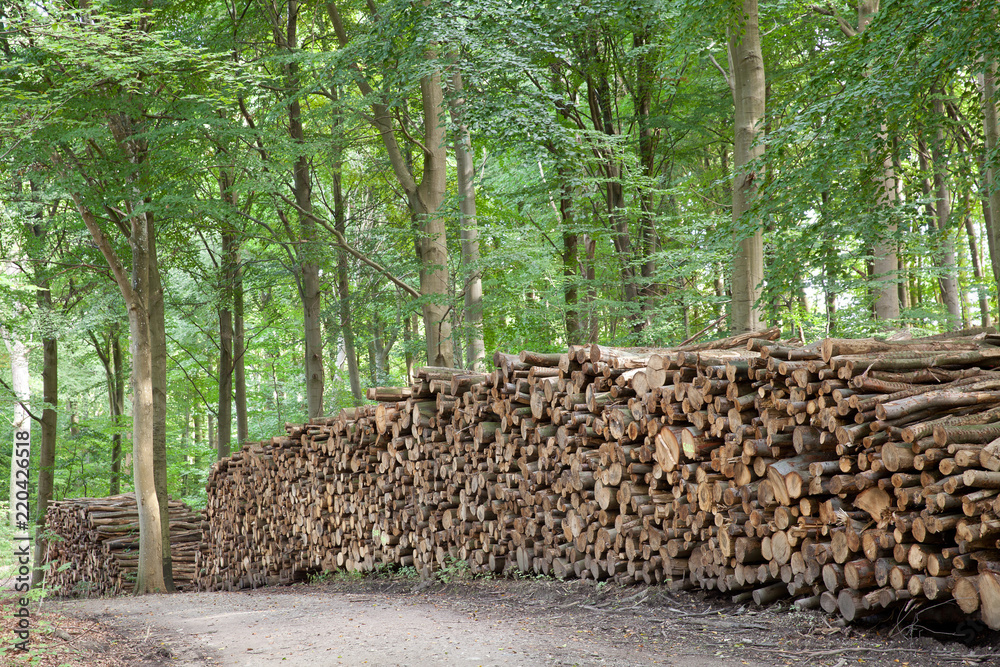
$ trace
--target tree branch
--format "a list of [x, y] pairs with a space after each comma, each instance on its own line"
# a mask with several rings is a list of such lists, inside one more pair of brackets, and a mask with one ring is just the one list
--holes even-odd
[[735, 84], [729, 74], [718, 62], [715, 58], [714, 55], [709, 52], [708, 56], [712, 64], [716, 67], [723, 77], [730, 89], [732, 93], [735, 93]]
[[850, 25], [830, 3], [824, 7], [815, 5], [810, 8], [818, 14], [835, 18], [842, 33], [850, 38], [855, 37], [858, 33], [857, 29]]
[[40, 424], [42, 423], [42, 418], [31, 412], [27, 405], [18, 398], [16, 393], [13, 388], [4, 381], [2, 377], [0, 377], [0, 385], [1, 385], [10, 392], [14, 399], [22, 408], [29, 417]]

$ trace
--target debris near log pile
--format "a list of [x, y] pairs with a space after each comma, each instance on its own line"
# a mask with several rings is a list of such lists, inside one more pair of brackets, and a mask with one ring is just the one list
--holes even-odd
[[[134, 492], [105, 498], [77, 498], [50, 502], [46, 516], [46, 530], [49, 536], [45, 542], [47, 570], [46, 585], [57, 590], [62, 595], [104, 596], [132, 592], [138, 568], [139, 526], [138, 510]], [[178, 590], [192, 590], [195, 586], [195, 562], [203, 537], [203, 516], [180, 501], [169, 500], [169, 511], [173, 579]]]
[[208, 533], [199, 558], [202, 589], [229, 589], [292, 581], [322, 570], [369, 570], [385, 565], [414, 567], [426, 575], [455, 561], [466, 561], [474, 573], [524, 572], [712, 590], [761, 605], [788, 598], [797, 608], [822, 608], [850, 619], [950, 600], [966, 614], [980, 613], [987, 626], [1000, 627], [1000, 337], [988, 333], [893, 342], [829, 339], [807, 346], [779, 341], [776, 329], [678, 349], [616, 349], [595, 345], [572, 347], [564, 354], [495, 354], [493, 372], [480, 375], [457, 369], [424, 368], [413, 387], [369, 389], [377, 404], [344, 411], [335, 418], [286, 427], [287, 435], [251, 445], [213, 467], [208, 484]]

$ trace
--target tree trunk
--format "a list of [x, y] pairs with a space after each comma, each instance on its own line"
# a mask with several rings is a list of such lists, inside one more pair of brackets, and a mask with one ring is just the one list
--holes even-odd
[[974, 225], [971, 214], [967, 207], [965, 215], [965, 228], [967, 236], [973, 273], [975, 279], [977, 284], [977, 290], [980, 312], [980, 320], [981, 326], [985, 327], [990, 326], [991, 319], [988, 301], [987, 291], [983, 284], [984, 276], [980, 259], [980, 255]]
[[445, 142], [445, 129], [442, 124], [442, 113], [445, 109], [443, 92], [439, 72], [434, 72], [421, 78], [420, 84], [423, 107], [424, 135], [424, 173], [415, 195], [419, 217], [423, 224], [423, 235], [419, 244], [421, 249], [420, 292], [427, 299], [423, 306], [428, 365], [450, 367], [454, 364], [448, 302], [448, 257], [446, 241], [446, 221], [440, 209], [446, 192], [447, 160]]
[[167, 434], [166, 430], [167, 388], [166, 365], [166, 344], [164, 294], [158, 264], [153, 213], [147, 212], [146, 219], [148, 244], [149, 304], [148, 314], [151, 357], [154, 427], [154, 475], [157, 498], [161, 500], [159, 505], [164, 583], [168, 592], [175, 591], [172, 574], [172, 555], [170, 547], [167, 466], [166, 446]]
[[982, 88], [985, 144], [985, 153], [983, 166], [985, 178], [985, 187], [988, 197], [984, 199], [984, 214], [988, 199], [989, 214], [985, 216], [993, 272], [996, 283], [1000, 288], [1000, 181], [997, 164], [994, 158], [997, 150], [999, 133], [996, 98], [996, 63], [987, 63], [981, 80]]
[[[644, 26], [642, 32], [636, 32], [633, 38], [634, 47], [639, 53], [637, 63], [634, 103], [639, 131], [639, 156], [644, 178], [653, 179], [656, 175], [656, 137], [650, 123], [653, 83], [655, 79], [653, 58], [647, 48], [649, 42], [648, 27]], [[655, 255], [656, 247], [656, 233], [653, 220], [653, 198], [649, 187], [642, 184], [639, 188], [640, 213], [639, 220], [639, 243], [643, 260], [640, 270], [642, 280], [639, 291], [642, 298], [641, 307], [643, 315], [643, 326], [649, 325], [656, 295], [653, 285], [656, 271]]]
[[235, 255], [236, 265], [233, 290], [234, 332], [233, 350], [234, 358], [234, 385], [237, 420], [237, 427], [238, 445], [241, 446], [249, 441], [245, 363], [246, 355], [244, 321], [244, 301], [241, 259], [238, 250]]
[[585, 255], [585, 260], [581, 266], [581, 273], [586, 286], [585, 297], [587, 309], [587, 343], [597, 343], [600, 337], [601, 318], [596, 305], [597, 297], [596, 274], [596, 240], [588, 234], [584, 234], [583, 242]]
[[[354, 405], [360, 405], [364, 398], [360, 382], [360, 376], [350, 303], [348, 260], [346, 249], [338, 248], [337, 285], [339, 304], [340, 324], [348, 370], [349, 381]], [[335, 229], [342, 235], [346, 234], [345, 208], [342, 187], [342, 163], [338, 160], [334, 166], [333, 183]]]
[[[322, 416], [323, 406], [324, 379], [320, 281], [319, 276], [319, 249], [316, 244], [316, 230], [312, 215], [310, 171], [307, 156], [301, 154], [296, 157], [293, 168], [294, 190], [295, 203], [298, 215], [302, 245], [298, 252], [300, 276], [299, 290], [303, 308], [304, 347], [306, 388], [309, 419]], [[288, 106], [289, 134], [295, 144], [302, 147], [305, 141], [301, 113], [301, 105], [297, 96], [299, 84], [298, 63], [292, 60], [286, 65], [287, 71], [286, 86], [288, 94], [294, 96]], [[284, 44], [277, 44], [291, 54], [297, 50], [297, 29], [299, 10], [298, 0], [289, 0], [286, 31]]]
[[[746, 222], [744, 218], [756, 193], [758, 175], [752, 169], [752, 163], [764, 155], [764, 145], [756, 140], [762, 128], [765, 110], [765, 75], [758, 24], [758, 11], [757, 0], [742, 0], [742, 11], [730, 31], [729, 51], [732, 62], [733, 93], [735, 108], [733, 168], [734, 167], [732, 220], [735, 227]], [[734, 231], [734, 240], [739, 244], [733, 262], [732, 289], [732, 316], [730, 328], [733, 333], [759, 330], [763, 324], [757, 303], [762, 292], [761, 285], [764, 275], [762, 230], [755, 224], [750, 234]]]
[[584, 330], [580, 317], [580, 312], [578, 306], [578, 287], [580, 264], [578, 254], [578, 235], [574, 227], [573, 203], [570, 194], [568, 185], [564, 182], [562, 186], [563, 192], [559, 207], [562, 231], [562, 246], [563, 291], [565, 306], [564, 321], [568, 345], [575, 345], [582, 344], [584, 340]]
[[485, 347], [483, 338], [482, 321], [483, 314], [481, 273], [479, 269], [479, 249], [475, 185], [474, 181], [475, 173], [470, 133], [462, 118], [462, 97], [463, 85], [461, 73], [455, 70], [451, 83], [453, 98], [450, 105], [453, 122], [456, 127], [455, 147], [457, 188], [460, 202], [459, 219], [461, 242], [461, 261], [465, 278], [464, 295], [464, 323], [466, 330], [466, 367], [473, 370], [482, 370], [485, 360]]
[[215, 457], [220, 460], [229, 456], [231, 452], [233, 374], [234, 370], [233, 339], [233, 317], [231, 305], [233, 290], [232, 282], [234, 266], [234, 239], [229, 230], [223, 229], [221, 236], [222, 278], [220, 288], [221, 306], [218, 312], [220, 335], [219, 384], [218, 395], [218, 421], [219, 429], [218, 446]]
[[115, 432], [112, 437], [112, 455], [111, 482], [109, 490], [109, 495], [116, 495], [120, 493], [121, 479], [122, 447], [122, 434], [119, 429], [123, 426], [125, 386], [123, 358], [121, 342], [118, 325], [114, 324], [111, 329], [111, 356], [113, 372], [113, 397], [112, 416]]
[[[961, 305], [959, 293], [955, 248], [949, 225], [951, 216], [951, 196], [948, 184], [944, 129], [939, 124], [932, 145], [932, 158], [934, 173], [936, 219], [940, 245], [939, 253], [941, 273], [939, 284], [942, 300], [949, 314], [948, 330], [956, 330], [961, 324]], [[940, 97], [943, 91], [939, 91], [933, 103], [934, 112], [943, 123], [946, 119], [944, 104]]]
[[[453, 366], [453, 356], [448, 298], [448, 257], [446, 241], [446, 223], [440, 211], [446, 188], [447, 159], [443, 121], [446, 110], [439, 71], [434, 71], [420, 80], [424, 127], [423, 147], [424, 159], [421, 181], [417, 184], [413, 170], [397, 141], [397, 130], [392, 121], [393, 115], [387, 105], [380, 101], [357, 65], [353, 64], [359, 89], [365, 97], [373, 100], [371, 122], [382, 139], [395, 175], [407, 198], [411, 216], [423, 233], [414, 241], [420, 266], [420, 294], [428, 299], [423, 306], [423, 312], [428, 363], [432, 365]], [[326, 2], [326, 8], [341, 47], [347, 47], [349, 40], [335, 2]], [[429, 61], [437, 57], [432, 43], [425, 53]]]
[[133, 438], [133, 472], [139, 516], [140, 537], [138, 570], [135, 592], [139, 594], [164, 591], [163, 554], [159, 502], [155, 481], [153, 374], [153, 357], [148, 306], [150, 299], [150, 228], [145, 215], [133, 216], [128, 240], [132, 258], [131, 276], [126, 272], [110, 241], [101, 229], [97, 219], [83, 203], [79, 195], [73, 194], [74, 201], [92, 237], [108, 263], [128, 309], [132, 363]]
[[411, 346], [412, 337], [416, 327], [413, 316], [408, 314], [404, 316], [403, 328], [404, 346], [404, 360], [406, 368], [406, 383], [410, 385], [413, 381], [413, 371], [414, 359]]

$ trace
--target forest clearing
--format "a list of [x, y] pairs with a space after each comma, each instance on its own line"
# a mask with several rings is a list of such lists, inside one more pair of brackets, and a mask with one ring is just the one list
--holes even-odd
[[[177, 604], [217, 600], [234, 614], [261, 590], [333, 576], [433, 581], [456, 569], [531, 596], [506, 578], [540, 577], [539, 589], [658, 596], [727, 601], [726, 616], [785, 614], [827, 624], [909, 628], [945, 621], [988, 642], [1000, 625], [1000, 208], [998, 97], [1000, 19], [993, 3], [964, 0], [698, 1], [283, 0], [279, 2], [0, 1], [0, 402], [3, 412], [0, 497], [9, 498], [0, 564], [13, 578], [9, 651], [24, 649], [51, 595], [115, 598], [140, 610], [145, 595], [184, 591]], [[631, 659], [605, 646], [612, 665]], [[583, 653], [550, 659], [588, 662]]]

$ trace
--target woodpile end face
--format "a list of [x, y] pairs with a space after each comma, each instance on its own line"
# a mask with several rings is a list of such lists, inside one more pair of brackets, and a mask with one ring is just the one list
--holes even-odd
[[[45, 573], [46, 585], [62, 595], [102, 596], [133, 592], [138, 566], [139, 532], [138, 509], [134, 493], [102, 498], [78, 498], [50, 502], [46, 516], [46, 531], [54, 536], [43, 543], [49, 569]], [[194, 590], [196, 577], [195, 561], [201, 547], [204, 528], [202, 516], [179, 501], [169, 500], [169, 514], [173, 579], [178, 590]]]
[[947, 603], [997, 629], [1000, 619], [1000, 337], [985, 333], [892, 342], [829, 339], [807, 346], [778, 341], [777, 329], [678, 349], [613, 349], [596, 345], [573, 347], [563, 354], [495, 354], [493, 372], [482, 374], [443, 368], [422, 368], [413, 387], [370, 389], [371, 404], [303, 425], [286, 425], [286, 435], [250, 445], [214, 466], [208, 481], [207, 531], [198, 557], [199, 587], [211, 591], [294, 581], [327, 570], [367, 571], [385, 565], [414, 568], [424, 575], [463, 560], [475, 574], [520, 572], [710, 590], [763, 605], [787, 598], [798, 608], [821, 608], [851, 620], [892, 610]]

